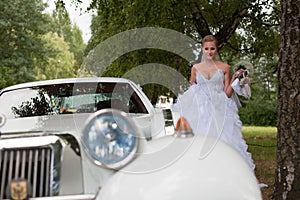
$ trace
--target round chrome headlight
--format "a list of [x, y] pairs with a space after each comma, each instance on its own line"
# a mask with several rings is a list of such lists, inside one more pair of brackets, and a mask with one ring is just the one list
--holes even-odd
[[110, 109], [104, 109], [97, 112], [88, 119], [86, 125], [84, 129], [83, 140], [85, 146], [88, 153], [96, 164], [105, 166], [111, 168], [118, 168], [122, 167], [132, 160], [138, 149], [138, 130], [135, 124], [132, 119], [128, 117], [126, 113], [118, 110]]

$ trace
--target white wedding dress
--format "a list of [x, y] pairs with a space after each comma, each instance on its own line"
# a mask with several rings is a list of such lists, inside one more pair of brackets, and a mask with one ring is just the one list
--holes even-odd
[[[228, 98], [224, 91], [224, 74], [221, 69], [217, 69], [210, 79], [206, 79], [200, 72], [196, 72], [196, 83], [192, 85], [185, 93], [178, 97], [177, 102], [171, 106], [172, 112], [176, 112], [181, 116], [186, 118], [195, 134], [202, 134], [214, 137], [216, 142], [221, 140], [228, 144], [238, 151], [245, 159], [248, 163], [251, 169], [254, 170], [255, 166], [252, 159], [251, 154], [247, 150], [248, 147], [241, 133], [242, 123], [239, 118], [238, 112], [238, 108], [235, 102], [232, 98]], [[214, 144], [209, 144], [212, 151]]]

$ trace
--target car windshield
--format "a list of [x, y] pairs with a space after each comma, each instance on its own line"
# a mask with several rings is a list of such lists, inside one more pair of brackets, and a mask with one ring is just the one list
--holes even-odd
[[5, 114], [7, 118], [12, 118], [36, 116], [63, 114], [86, 113], [91, 113], [104, 108], [115, 108], [130, 113], [148, 113], [140, 98], [128, 83], [69, 83], [67, 84], [61, 84], [40, 86], [25, 88], [4, 92], [0, 98], [0, 113]]

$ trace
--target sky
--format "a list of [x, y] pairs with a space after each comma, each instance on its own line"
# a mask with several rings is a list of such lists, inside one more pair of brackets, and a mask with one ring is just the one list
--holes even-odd
[[[81, 6], [79, 7], [81, 7], [83, 11], [80, 11], [80, 9], [75, 7], [72, 3], [71, 5], [71, 0], [67, 0], [65, 1], [66, 5], [66, 8], [69, 14], [71, 20], [73, 24], [75, 24], [79, 27], [82, 32], [82, 36], [85, 43], [87, 43], [91, 36], [90, 23], [91, 25], [91, 13], [85, 13], [83, 12], [88, 6], [90, 2], [90, 0], [84, 0]], [[55, 0], [43, 0], [48, 3], [49, 7], [47, 10], [47, 12], [51, 13], [54, 8], [55, 10], [55, 3], [54, 5]]]

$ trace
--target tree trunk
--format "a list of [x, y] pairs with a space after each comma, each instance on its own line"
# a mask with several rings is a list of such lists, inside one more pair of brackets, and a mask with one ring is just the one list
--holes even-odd
[[287, 199], [294, 200], [300, 198], [300, 0], [282, 0], [281, 3], [282, 12], [281, 25], [281, 38], [279, 54], [278, 79], [279, 80], [278, 99], [278, 118], [277, 157], [277, 168], [275, 180], [275, 189], [273, 195], [273, 199], [283, 200]]

